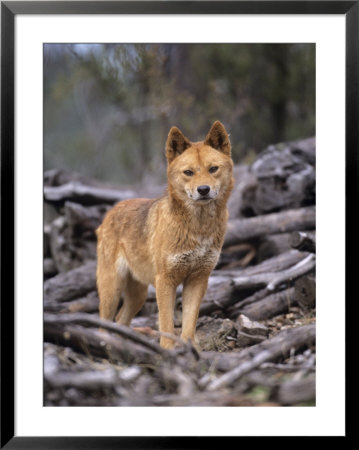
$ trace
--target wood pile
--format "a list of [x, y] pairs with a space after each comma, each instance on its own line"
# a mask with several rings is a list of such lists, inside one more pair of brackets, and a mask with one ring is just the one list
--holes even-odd
[[[138, 191], [110, 186], [72, 174], [54, 170], [45, 174], [44, 199], [45, 203], [44, 250], [44, 383], [46, 405], [79, 406], [208, 406], [315, 405], [315, 258], [316, 246], [315, 223], [315, 139], [271, 146], [259, 155], [251, 166], [235, 167], [236, 187], [229, 202], [230, 218], [220, 259], [210, 278], [207, 292], [201, 306], [196, 334], [201, 351], [175, 337], [180, 345], [170, 352], [159, 347], [158, 319], [154, 287], [149, 287], [147, 303], [129, 328], [99, 319], [95, 276], [96, 266], [96, 229], [108, 209], [118, 200], [146, 195]], [[182, 288], [178, 287], [175, 311], [176, 335], [180, 333]], [[155, 196], [161, 190], [154, 187], [151, 193]]]

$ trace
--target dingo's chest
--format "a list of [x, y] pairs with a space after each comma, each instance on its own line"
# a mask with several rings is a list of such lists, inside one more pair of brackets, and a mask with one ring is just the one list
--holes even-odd
[[209, 266], [213, 267], [216, 263], [219, 257], [219, 250], [213, 247], [213, 238], [209, 237], [198, 240], [196, 245], [190, 248], [175, 253], [168, 256], [168, 262], [172, 267], [177, 268], [186, 268], [184, 267], [192, 268], [195, 266]]

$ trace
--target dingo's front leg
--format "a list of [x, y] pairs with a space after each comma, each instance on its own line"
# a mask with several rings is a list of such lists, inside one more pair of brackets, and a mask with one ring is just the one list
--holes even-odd
[[[163, 276], [157, 276], [155, 284], [156, 290], [156, 295], [159, 312], [159, 328], [160, 332], [164, 332], [174, 334], [174, 309], [176, 294], [176, 288], [167, 277]], [[165, 348], [173, 348], [175, 343], [172, 339], [162, 336], [160, 339], [160, 345]]]
[[185, 342], [190, 338], [194, 344], [196, 326], [201, 302], [206, 292], [208, 283], [208, 276], [204, 276], [200, 277], [187, 279], [183, 285], [182, 304], [182, 330], [181, 337]]

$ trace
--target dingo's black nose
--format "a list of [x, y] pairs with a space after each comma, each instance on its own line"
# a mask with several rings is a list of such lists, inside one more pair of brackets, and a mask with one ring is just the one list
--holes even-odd
[[210, 190], [210, 186], [206, 185], [202, 185], [198, 187], [197, 188], [197, 192], [198, 190], [199, 194], [203, 195], [203, 196], [208, 194]]

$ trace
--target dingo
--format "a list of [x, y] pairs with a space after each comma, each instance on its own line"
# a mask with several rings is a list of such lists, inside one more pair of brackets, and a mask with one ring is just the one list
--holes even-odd
[[[166, 144], [168, 189], [165, 195], [156, 199], [132, 199], [120, 202], [109, 211], [97, 231], [97, 283], [100, 301], [100, 318], [113, 320], [119, 304], [120, 296], [123, 292], [123, 303], [116, 317], [118, 323], [128, 325], [146, 301], [148, 284], [155, 285], [159, 316], [159, 328], [161, 332], [174, 333], [174, 309], [177, 286], [183, 282], [181, 339], [194, 341], [196, 324], [201, 301], [206, 292], [209, 275], [217, 263], [223, 242], [228, 216], [226, 204], [233, 187], [231, 149], [229, 137], [223, 125], [216, 120], [204, 141], [192, 143], [175, 126], [170, 129]], [[166, 348], [172, 348], [175, 342], [168, 337], [161, 336], [160, 345]]]

